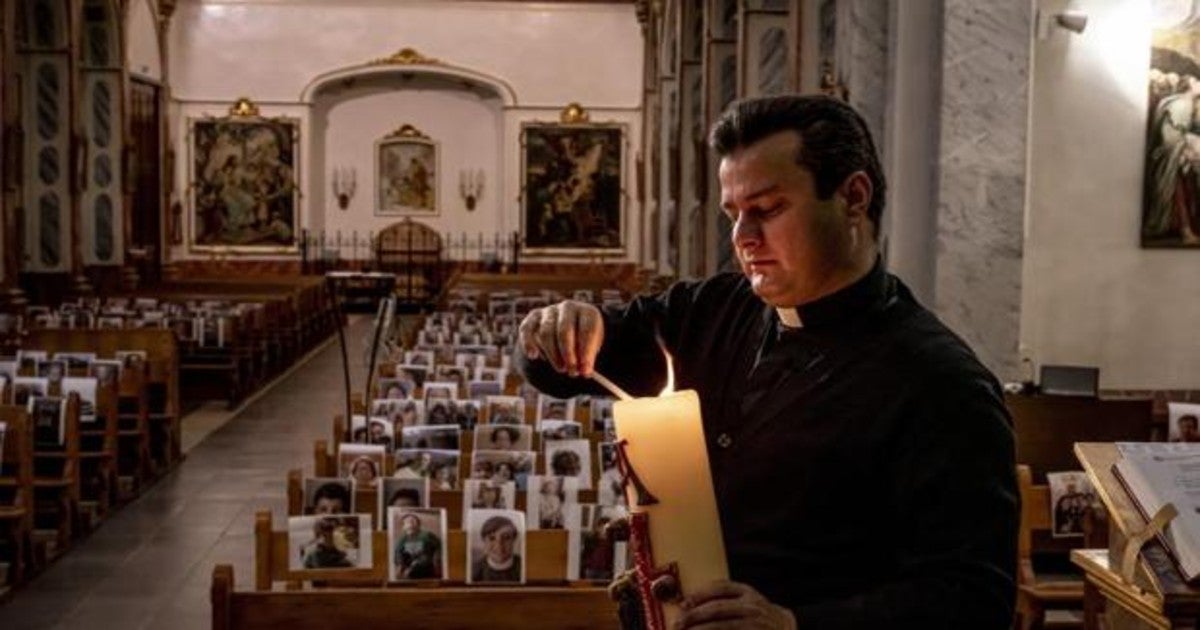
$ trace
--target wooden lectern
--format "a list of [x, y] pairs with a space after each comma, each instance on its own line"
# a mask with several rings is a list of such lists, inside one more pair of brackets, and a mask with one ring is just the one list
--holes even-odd
[[1100, 628], [1097, 618], [1100, 601], [1107, 602], [1104, 627], [1111, 630], [1158, 629], [1195, 629], [1200, 618], [1200, 588], [1187, 585], [1159, 537], [1150, 536], [1134, 557], [1131, 568], [1122, 566], [1124, 553], [1129, 542], [1147, 534], [1147, 522], [1113, 472], [1113, 465], [1121, 458], [1114, 443], [1076, 443], [1074, 450], [1108, 512], [1110, 539], [1108, 550], [1074, 550], [1071, 554], [1072, 562], [1084, 571], [1085, 579], [1085, 628]]

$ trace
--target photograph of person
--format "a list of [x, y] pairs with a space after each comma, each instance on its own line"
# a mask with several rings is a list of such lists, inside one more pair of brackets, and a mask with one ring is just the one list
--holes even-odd
[[528, 488], [526, 496], [526, 516], [529, 529], [565, 529], [570, 523], [565, 507], [578, 503], [578, 480], [568, 477], [542, 475], [530, 475], [528, 479]]
[[148, 359], [148, 352], [141, 350], [119, 350], [114, 353], [114, 358], [122, 363], [123, 369], [141, 370]]
[[100, 388], [104, 388], [109, 386], [114, 383], [119, 385], [122, 365], [121, 361], [96, 359], [90, 363], [87, 374], [97, 379]]
[[497, 482], [485, 479], [468, 479], [463, 481], [463, 513], [466, 514], [469, 510], [484, 509], [516, 509], [516, 487], [514, 482]]
[[481, 352], [468, 352], [456, 351], [454, 359], [454, 365], [460, 367], [468, 369], [468, 373], [472, 374], [478, 369], [486, 366], [487, 361], [485, 355]]
[[96, 378], [88, 377], [68, 377], [63, 378], [61, 382], [61, 393], [64, 398], [75, 392], [79, 398], [79, 408], [80, 422], [85, 424], [96, 422], [96, 409], [98, 389], [98, 382]]
[[38, 377], [46, 378], [52, 391], [59, 388], [63, 379], [67, 372], [67, 365], [65, 361], [52, 360], [43, 362], [38, 365]]
[[415, 388], [415, 384], [411, 380], [393, 377], [377, 379], [377, 386], [378, 398], [391, 399], [402, 399], [411, 397], [412, 393]]
[[377, 514], [385, 514], [387, 509], [393, 507], [407, 508], [412, 507], [429, 507], [429, 498], [430, 484], [428, 478], [408, 478], [386, 477], [381, 480], [381, 486], [377, 496]]
[[1080, 537], [1084, 535], [1084, 520], [1089, 510], [1096, 509], [1103, 509], [1099, 504], [1095, 491], [1086, 473], [1082, 471], [1046, 473], [1049, 488], [1052, 511], [1052, 535], [1057, 538], [1070, 537]]
[[480, 424], [475, 427], [474, 434], [474, 448], [478, 450], [523, 451], [528, 451], [532, 449], [532, 428], [526, 425], [504, 424]]
[[18, 365], [19, 375], [34, 377], [39, 376], [39, 365], [50, 360], [47, 351], [18, 349], [16, 353], [16, 361]]
[[294, 516], [288, 519], [288, 543], [293, 552], [289, 554], [289, 570], [309, 570], [371, 568], [372, 558], [371, 516], [366, 514]]
[[388, 539], [390, 553], [389, 581], [432, 579], [444, 579], [448, 572], [447, 565], [448, 554], [445, 550], [447, 523], [445, 510], [438, 508], [400, 507], [389, 507], [387, 511]]
[[531, 451], [492, 451], [475, 449], [472, 453], [471, 468], [473, 478], [482, 478], [485, 471], [489, 473], [486, 478], [499, 482], [516, 481], [518, 491], [525, 491], [528, 477], [535, 473], [536, 453]]
[[66, 399], [59, 397], [43, 397], [31, 396], [27, 403], [27, 408], [34, 431], [34, 445], [49, 448], [62, 447], [65, 443], [66, 415]]
[[338, 462], [340, 475], [353, 481], [357, 487], [374, 487], [384, 465], [386, 449], [380, 445], [343, 443], [338, 446]]
[[554, 420], [541, 420], [538, 425], [538, 432], [542, 437], [543, 440], [556, 440], [577, 439], [582, 438], [583, 431], [580, 423], [572, 421]]
[[474, 379], [477, 381], [494, 382], [498, 383], [503, 387], [507, 380], [509, 370], [502, 367], [487, 367], [482, 366], [475, 368]]
[[443, 332], [436, 330], [423, 330], [418, 332], [417, 343], [423, 345], [432, 346], [436, 346], [440, 345], [446, 341], [446, 337]]
[[627, 514], [623, 509], [600, 506], [592, 504], [580, 504], [579, 509], [581, 540], [579, 548], [581, 555], [579, 561], [580, 579], [607, 582], [611, 581], [616, 574], [624, 570], [625, 543], [615, 543], [605, 534], [605, 526], [616, 518], [624, 518]]
[[525, 400], [517, 396], [488, 396], [485, 400], [487, 422], [491, 424], [514, 424], [521, 425], [525, 424], [526, 415], [525, 410]]
[[590, 402], [590, 411], [589, 415], [591, 428], [590, 430], [594, 433], [608, 434], [611, 431], [615, 431], [612, 421], [612, 407], [615, 399], [604, 397], [593, 397]]
[[613, 506], [627, 506], [627, 501], [622, 484], [622, 479], [617, 461], [617, 453], [615, 443], [597, 443], [597, 460], [600, 464], [600, 473], [597, 485], [597, 502], [602, 505]]
[[539, 393], [536, 419], [539, 423], [543, 421], [569, 421], [574, 420], [574, 407], [575, 403], [574, 399], [562, 399], [554, 398], [544, 394]]
[[503, 394], [503, 383], [499, 381], [475, 380], [470, 380], [467, 387], [468, 393], [468, 397], [473, 400], [480, 401], [486, 400], [488, 396], [497, 396]]
[[457, 489], [458, 465], [460, 454], [458, 450], [401, 449], [395, 452], [396, 469], [393, 476], [397, 478], [418, 479], [423, 478], [430, 479], [431, 489], [444, 490]]
[[453, 417], [453, 422], [459, 426], [462, 430], [471, 431], [478, 424], [480, 413], [480, 401], [463, 399], [461, 400], [456, 400], [452, 402]]
[[450, 401], [458, 398], [458, 387], [456, 383], [443, 381], [430, 381], [425, 384], [423, 389], [424, 399], [428, 408], [435, 401]]
[[[396, 378], [412, 383], [413, 390], [410, 392], [410, 397], [414, 397], [412, 393], [416, 388], [421, 387], [429, 380], [429, 370], [428, 366], [409, 364], [398, 364], [395, 369]], [[422, 356], [431, 356], [434, 354], [430, 351], [422, 351]]]
[[400, 449], [460, 450], [460, 437], [461, 431], [458, 425], [452, 424], [427, 425], [412, 427], [406, 427], [401, 429]]
[[369, 417], [357, 414], [351, 417], [351, 439], [354, 443], [365, 444], [378, 444], [384, 446], [389, 452], [393, 448], [394, 434], [393, 423], [385, 416], [374, 416]]
[[86, 352], [56, 352], [52, 358], [55, 361], [61, 361], [66, 363], [68, 373], [77, 372], [84, 373], [92, 361], [96, 360], [96, 353]]
[[398, 365], [397, 370], [402, 367], [423, 368], [427, 368], [434, 365], [434, 354], [429, 351], [409, 350], [404, 353], [404, 365]]
[[546, 469], [544, 474], [558, 476], [577, 478], [580, 489], [589, 489], [593, 487], [591, 459], [591, 442], [586, 439], [569, 439], [567, 440], [546, 440], [543, 444], [544, 460]]
[[466, 513], [468, 545], [467, 564], [467, 584], [492, 583], [525, 583], [525, 522], [523, 513], [511, 510], [494, 510], [480, 509]]
[[324, 515], [349, 513], [353, 508], [353, 502], [352, 481], [344, 478], [308, 478], [304, 479], [304, 515]]
[[1200, 404], [1169, 402], [1168, 407], [1169, 431], [1169, 442], [1200, 442]]
[[437, 425], [456, 424], [455, 411], [452, 400], [433, 400], [431, 401], [425, 401], [426, 407], [425, 421], [427, 425]]
[[537, 420], [537, 413], [539, 400], [542, 395], [540, 391], [527, 381], [523, 381], [519, 383], [516, 395], [523, 399], [526, 408], [533, 410], [534, 420]]
[[19, 372], [18, 365], [15, 360], [0, 360], [0, 375], [6, 376], [10, 382], [18, 376]]
[[49, 391], [49, 383], [47, 379], [38, 377], [24, 376], [19, 376], [14, 379], [12, 384], [13, 392], [13, 405], [26, 406], [31, 397], [44, 397], [48, 395]]
[[572, 299], [578, 301], [591, 303], [595, 301], [593, 291], [589, 290], [575, 290], [572, 294]]

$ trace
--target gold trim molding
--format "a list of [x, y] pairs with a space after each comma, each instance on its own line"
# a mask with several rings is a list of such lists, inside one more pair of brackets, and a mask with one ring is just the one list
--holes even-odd
[[410, 124], [404, 124], [401, 127], [384, 137], [387, 138], [411, 138], [428, 140], [431, 138]]
[[560, 122], [563, 124], [573, 124], [588, 123], [590, 120], [590, 114], [583, 106], [576, 102], [571, 102], [560, 112]]
[[229, 115], [233, 117], [256, 117], [260, 116], [260, 111], [258, 106], [252, 100], [247, 97], [241, 97], [229, 108]]
[[368, 62], [368, 65], [445, 65], [440, 60], [433, 58], [427, 57], [410, 47], [405, 47], [388, 57], [379, 58]]

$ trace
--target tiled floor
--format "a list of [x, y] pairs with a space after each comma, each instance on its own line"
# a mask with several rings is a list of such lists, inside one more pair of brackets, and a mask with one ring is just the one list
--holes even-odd
[[[208, 592], [213, 565], [231, 563], [241, 589], [253, 583], [253, 528], [255, 511], [271, 509], [277, 522], [286, 516], [286, 472], [295, 467], [311, 472], [313, 441], [328, 437], [332, 417], [344, 408], [340, 347], [335, 342], [320, 351], [217, 429], [222, 414], [204, 410], [185, 419], [185, 445], [206, 434], [177, 469], [123, 508], [0, 607], [0, 629], [73, 628], [133, 630], [143, 628], [179, 630], [210, 627]], [[366, 371], [361, 364], [363, 342], [370, 320], [354, 320], [347, 333], [353, 385], [361, 390]]]

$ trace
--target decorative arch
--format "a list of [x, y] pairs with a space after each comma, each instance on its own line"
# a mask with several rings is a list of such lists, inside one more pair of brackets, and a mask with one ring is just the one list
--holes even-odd
[[317, 76], [305, 86], [300, 96], [300, 103], [311, 105], [320, 90], [330, 84], [357, 78], [403, 73], [434, 76], [454, 79], [483, 87], [500, 98], [506, 108], [517, 106], [518, 100], [516, 92], [509, 83], [497, 77], [471, 69], [450, 64], [437, 59], [427, 57], [411, 48], [404, 48], [393, 55], [369, 61], [365, 63], [330, 71]]

